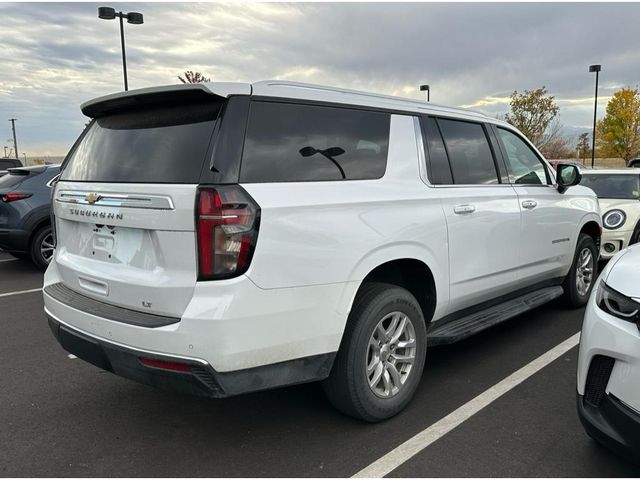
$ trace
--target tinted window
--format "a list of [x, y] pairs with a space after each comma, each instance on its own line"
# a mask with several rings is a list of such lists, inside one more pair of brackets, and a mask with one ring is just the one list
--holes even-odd
[[510, 182], [514, 184], [548, 184], [546, 170], [541, 160], [525, 142], [515, 134], [502, 128], [498, 128], [498, 134], [505, 152], [510, 170], [509, 174]]
[[446, 145], [453, 175], [454, 184], [499, 184], [498, 177], [491, 150], [483, 126], [475, 123], [441, 119], [437, 119]]
[[208, 104], [148, 109], [102, 117], [94, 121], [70, 157], [61, 176], [61, 180], [74, 181], [157, 183], [198, 183], [220, 105]]
[[639, 176], [636, 174], [584, 174], [579, 184], [591, 188], [599, 198], [628, 199], [640, 199], [640, 191]]
[[431, 183], [436, 185], [441, 184], [451, 184], [453, 183], [451, 170], [442, 138], [438, 126], [433, 118], [428, 118], [425, 122], [425, 129], [427, 138], [426, 142], [429, 166], [428, 172]]
[[256, 102], [251, 105], [240, 176], [242, 182], [280, 182], [372, 179], [383, 177], [386, 167], [389, 140], [390, 114], [329, 107]]
[[0, 170], [5, 170], [16, 166], [16, 162], [15, 162], [11, 160], [0, 160]]

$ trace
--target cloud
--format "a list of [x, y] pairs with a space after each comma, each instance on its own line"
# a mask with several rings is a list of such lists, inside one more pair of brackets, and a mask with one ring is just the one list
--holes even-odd
[[[423, 99], [418, 84], [431, 84], [431, 100], [437, 103], [466, 106], [495, 116], [507, 112], [509, 93], [546, 85], [561, 105], [561, 121], [571, 127], [589, 126], [593, 105], [593, 75], [586, 70], [590, 63], [602, 63], [599, 111], [604, 112], [606, 100], [618, 87], [639, 83], [640, 39], [636, 33], [640, 4], [515, 4], [269, 3], [127, 3], [128, 10], [144, 12], [144, 25], [125, 25], [130, 87], [135, 88], [178, 82], [176, 76], [186, 69], [198, 70], [218, 81], [253, 81], [272, 78], [305, 81]], [[0, 31], [0, 120], [16, 116], [20, 150], [35, 154], [64, 154], [86, 122], [78, 106], [87, 99], [123, 89], [117, 22], [97, 19], [97, 3], [0, 3], [3, 27]], [[0, 141], [10, 137], [8, 121], [0, 123]]]

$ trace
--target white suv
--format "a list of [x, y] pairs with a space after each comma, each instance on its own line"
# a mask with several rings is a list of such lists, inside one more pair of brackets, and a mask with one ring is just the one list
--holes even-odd
[[69, 153], [53, 196], [58, 245], [44, 281], [45, 310], [55, 335], [66, 350], [105, 369], [142, 382], [217, 397], [322, 379], [331, 402], [343, 412], [372, 422], [395, 415], [409, 402], [421, 378], [427, 346], [455, 342], [562, 295], [573, 307], [585, 304], [591, 289], [601, 230], [597, 199], [591, 190], [575, 185], [581, 178], [575, 166], [562, 166], [558, 179], [537, 150], [509, 124], [477, 113], [375, 94], [278, 81], [251, 84], [197, 84], [145, 89], [106, 96], [83, 104], [82, 112], [93, 119]]

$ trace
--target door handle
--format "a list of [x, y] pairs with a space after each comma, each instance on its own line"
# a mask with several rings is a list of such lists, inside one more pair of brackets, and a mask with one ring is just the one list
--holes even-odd
[[522, 207], [526, 209], [533, 209], [537, 206], [537, 202], [534, 200], [526, 200], [522, 201]]
[[476, 207], [473, 205], [459, 205], [454, 207], [454, 213], [457, 214], [469, 214], [475, 212]]

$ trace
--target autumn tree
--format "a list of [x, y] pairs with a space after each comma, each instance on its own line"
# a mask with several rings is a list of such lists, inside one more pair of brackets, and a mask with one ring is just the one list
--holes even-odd
[[200, 72], [194, 72], [189, 70], [183, 73], [184, 77], [179, 75], [178, 74], [178, 79], [183, 83], [199, 83], [210, 82], [211, 80], [210, 78], [206, 77]]
[[604, 155], [623, 158], [626, 164], [633, 158], [640, 153], [640, 93], [638, 89], [624, 88], [614, 93], [607, 105], [605, 117], [597, 123], [597, 145]]
[[557, 119], [559, 109], [554, 96], [548, 94], [547, 87], [543, 86], [534, 90], [526, 90], [522, 93], [512, 91], [510, 103], [510, 112], [505, 115], [505, 120], [517, 128], [546, 156], [553, 158], [562, 158], [567, 155], [570, 149], [569, 141], [561, 135], [562, 126]]
[[576, 147], [580, 159], [584, 159], [591, 156], [590, 133], [586, 132], [579, 135]]

